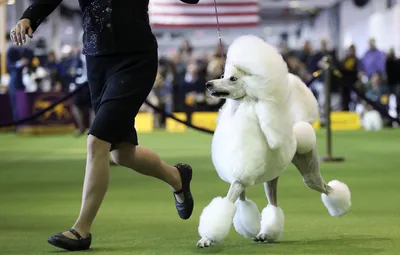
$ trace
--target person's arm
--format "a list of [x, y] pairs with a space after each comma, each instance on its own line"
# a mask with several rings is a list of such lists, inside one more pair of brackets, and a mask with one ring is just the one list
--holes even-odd
[[189, 4], [196, 4], [200, 1], [198, 0], [179, 0], [182, 2]]
[[11, 39], [15, 44], [19, 46], [23, 45], [26, 41], [26, 34], [31, 38], [33, 37], [33, 33], [48, 15], [53, 12], [62, 1], [63, 0], [35, 0], [33, 4], [25, 10], [21, 18], [11, 31], [10, 35]]
[[39, 26], [58, 6], [62, 1], [63, 0], [35, 0], [33, 4], [30, 5], [25, 11], [19, 20], [26, 19], [30, 20], [30, 24], [33, 31], [34, 32]]

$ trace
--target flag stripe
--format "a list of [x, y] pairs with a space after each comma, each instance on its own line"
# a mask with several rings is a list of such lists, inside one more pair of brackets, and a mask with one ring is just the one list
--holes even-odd
[[[153, 17], [158, 16], [166, 16], [164, 17], [171, 16], [183, 16], [198, 17], [202, 17], [217, 16], [215, 15], [217, 14], [208, 12], [209, 13], [192, 13], [189, 15], [182, 13], [183, 14], [169, 13], [153, 13], [152, 15]], [[238, 13], [232, 12], [228, 12], [226, 13], [218, 13], [218, 16], [233, 16], [237, 17], [244, 16], [258, 16], [258, 12], [242, 12]]]
[[[152, 26], [156, 28], [205, 28], [216, 27], [216, 23], [211, 24], [209, 23], [186, 24], [173, 24], [157, 23], [153, 23]], [[253, 27], [258, 25], [258, 22], [249, 22], [247, 23], [223, 23], [218, 26], [222, 27]]]
[[[216, 0], [217, 4], [220, 3], [233, 3], [239, 2], [252, 3], [256, 3], [261, 2], [258, 0]], [[179, 2], [178, 0], [150, 0], [150, 3], [174, 3]], [[214, 3], [214, 0], [200, 0], [200, 3]], [[185, 3], [183, 3], [181, 4], [187, 5], [189, 5]], [[265, 0], [261, 0], [263, 1]]]
[[[158, 16], [153, 18], [152, 22], [160, 24], [164, 23], [167, 24], [197, 24], [195, 23], [204, 24], [215, 24], [216, 20], [209, 17], [197, 17], [196, 19], [188, 18], [184, 16], [176, 16], [160, 17]], [[219, 17], [219, 21], [221, 24], [226, 23], [239, 23], [241, 22], [245, 23], [254, 22], [258, 22], [260, 18], [256, 15], [240, 17], [236, 16], [225, 16]]]
[[[177, 0], [151, 0], [150, 3], [149, 10], [150, 22], [155, 27], [214, 27], [216, 23], [216, 18], [210, 18], [216, 16], [214, 0], [203, 0], [198, 4], [194, 5], [190, 5], [178, 2]], [[221, 26], [229, 26], [233, 27], [242, 26], [256, 26], [259, 22], [259, 9], [258, 0], [216, 0], [219, 21]]]
[[[216, 0], [217, 5], [222, 4], [233, 4], [238, 3], [247, 4], [251, 3], [252, 4], [257, 4], [260, 2], [257, 0], [236, 0], [238, 1], [232, 0]], [[181, 2], [177, 0], [150, 0], [150, 4], [168, 4], [181, 5], [188, 6], [188, 4]], [[214, 5], [214, 0], [200, 0], [200, 2], [199, 3], [194, 5], [195, 6], [206, 4], [210, 4]]]
[[[155, 6], [150, 9], [150, 14], [161, 13], [168, 13], [183, 14], [187, 14], [189, 15], [193, 13], [211, 13], [209, 12], [215, 13], [215, 8], [213, 7], [188, 7], [184, 8], [180, 7], [170, 7], [166, 8], [157, 6]], [[239, 7], [241, 8], [233, 7], [228, 7], [218, 8], [218, 13], [236, 13], [259, 12], [259, 8], [256, 6], [247, 6], [245, 7]]]
[[[217, 7], [235, 7], [254, 6], [258, 6], [258, 3], [254, 3], [238, 2], [234, 2], [232, 3], [217, 3]], [[155, 5], [163, 7], [171, 7], [176, 6], [185, 8], [187, 5], [179, 3], [156, 3], [158, 4], [153, 4]], [[216, 5], [213, 3], [206, 3], [202, 4], [198, 3], [200, 4], [196, 4], [196, 7], [213, 7]]]

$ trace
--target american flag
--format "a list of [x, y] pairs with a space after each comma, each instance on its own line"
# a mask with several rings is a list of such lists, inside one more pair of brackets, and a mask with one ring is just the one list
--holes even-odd
[[[150, 21], [153, 27], [177, 27], [181, 28], [190, 27], [216, 27], [216, 15], [214, 3], [214, 0], [201, 0], [198, 4], [194, 5], [182, 3], [178, 0], [150, 0], [149, 11]], [[220, 26], [225, 27], [248, 27], [258, 25], [259, 21], [259, 9], [258, 0], [215, 0], [217, 4], [218, 16]]]

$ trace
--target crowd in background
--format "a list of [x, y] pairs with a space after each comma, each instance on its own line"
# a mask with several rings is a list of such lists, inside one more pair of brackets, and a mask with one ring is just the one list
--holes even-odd
[[[358, 58], [355, 46], [349, 46], [345, 58], [339, 60], [335, 50], [329, 49], [327, 41], [322, 40], [317, 50], [313, 49], [310, 42], [306, 41], [301, 51], [291, 51], [283, 45], [279, 48], [288, 65], [289, 71], [297, 75], [305, 82], [311, 80], [314, 73], [321, 69], [321, 61], [326, 56], [330, 56], [334, 65], [341, 75], [340, 83], [335, 76], [332, 81], [332, 96], [331, 101], [333, 110], [354, 111], [361, 100], [351, 91], [349, 86], [355, 86], [365, 94], [367, 98], [381, 105], [387, 105], [391, 94], [400, 100], [400, 61], [392, 50], [386, 53], [377, 48], [374, 39], [369, 41], [370, 48]], [[160, 56], [158, 74], [153, 89], [148, 99], [151, 103], [169, 113], [175, 112], [216, 111], [224, 102], [208, 96], [204, 85], [207, 80], [218, 78], [222, 75], [223, 69], [220, 44], [216, 46], [214, 52], [200, 54], [186, 39], [172, 57]], [[36, 90], [64, 92], [70, 92], [77, 78], [82, 75], [82, 60], [79, 47], [73, 47], [71, 51], [59, 57], [53, 52], [49, 52], [46, 56], [36, 56], [27, 48], [17, 49], [12, 46], [7, 54], [7, 67], [11, 78], [9, 88], [24, 90], [23, 72], [29, 74], [30, 80], [36, 83]], [[325, 76], [321, 75], [310, 84], [310, 88], [322, 106], [325, 100], [324, 87]], [[157, 115], [156, 126], [162, 127], [165, 121], [162, 115]], [[141, 111], [152, 111], [152, 109], [143, 105]], [[90, 95], [83, 98], [90, 102]], [[343, 87], [343, 83], [349, 85]]]

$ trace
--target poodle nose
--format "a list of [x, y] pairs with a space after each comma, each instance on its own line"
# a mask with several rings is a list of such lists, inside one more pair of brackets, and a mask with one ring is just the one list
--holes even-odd
[[211, 81], [210, 81], [206, 83], [206, 88], [208, 89], [212, 88], [213, 85]]

